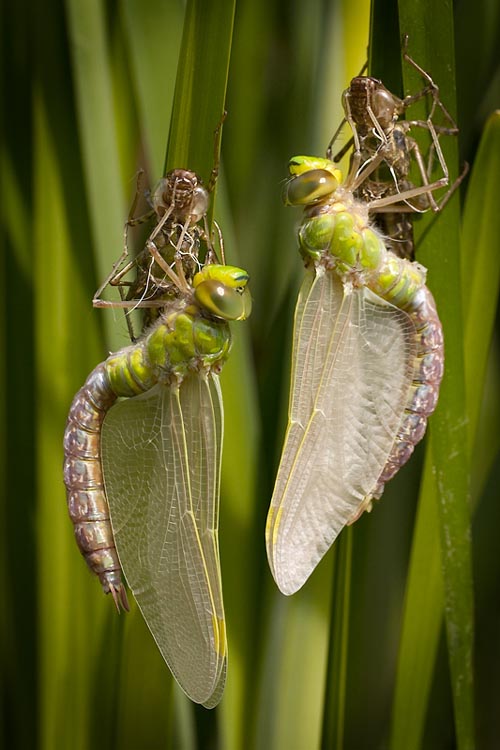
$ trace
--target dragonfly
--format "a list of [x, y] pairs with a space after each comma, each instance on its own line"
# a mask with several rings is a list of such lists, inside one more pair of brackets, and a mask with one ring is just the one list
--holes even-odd
[[218, 516], [223, 425], [223, 406], [218, 375], [231, 349], [230, 321], [245, 320], [252, 312], [247, 271], [236, 267], [206, 262], [189, 282], [170, 269], [178, 289], [176, 295], [163, 304], [156, 321], [137, 341], [111, 355], [92, 371], [71, 404], [64, 439], [65, 460], [64, 475], [69, 511], [78, 545], [90, 569], [99, 577], [104, 592], [112, 595], [118, 611], [130, 609], [122, 572], [165, 661], [182, 689], [194, 701], [212, 709], [220, 700], [225, 683], [227, 651], [218, 541]]
[[364, 174], [352, 169], [345, 181], [332, 159], [297, 155], [289, 163], [289, 177], [284, 189], [285, 204], [304, 207], [304, 216], [297, 235], [306, 270], [295, 312], [289, 414], [283, 449], [266, 525], [266, 546], [271, 571], [281, 592], [289, 596], [301, 588], [344, 527], [353, 523], [381, 497], [386, 484], [407, 461], [425, 432], [428, 419], [436, 407], [444, 364], [443, 334], [433, 297], [426, 284], [426, 268], [392, 253], [370, 220], [370, 214], [428, 192], [428, 184], [364, 202], [354, 197]]
[[[441, 149], [440, 136], [457, 136], [459, 131], [458, 126], [440, 98], [439, 88], [428, 73], [408, 54], [408, 35], [403, 38], [403, 60], [418, 72], [425, 84], [421, 90], [402, 99], [391, 92], [376, 78], [360, 75], [352, 79], [348, 88], [343, 92], [342, 99], [345, 116], [330, 142], [325, 156], [337, 163], [352, 148], [350, 163], [351, 172], [361, 171], [364, 177], [355, 193], [356, 197], [367, 202], [388, 195], [405, 192], [417, 186], [410, 180], [410, 172], [417, 171], [421, 185], [428, 187], [417, 196], [383, 208], [371, 217], [387, 239], [390, 249], [399, 256], [414, 260], [413, 228], [410, 216], [430, 210], [441, 211], [468, 172], [468, 165], [438, 202], [434, 196], [434, 191], [449, 184], [448, 168]], [[429, 114], [425, 120], [402, 119], [412, 106], [423, 98], [427, 98]], [[333, 145], [345, 123], [349, 124], [353, 135], [343, 148], [333, 157]], [[430, 147], [425, 158], [413, 133], [417, 128], [426, 130], [430, 138]], [[439, 180], [432, 180], [433, 169], [436, 157], [442, 174]], [[443, 124], [436, 124], [437, 113]]]

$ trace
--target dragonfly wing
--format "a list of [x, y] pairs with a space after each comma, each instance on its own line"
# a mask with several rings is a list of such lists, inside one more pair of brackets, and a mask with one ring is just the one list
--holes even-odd
[[406, 313], [383, 300], [366, 288], [354, 289], [346, 285], [335, 275], [320, 269], [309, 271], [299, 297], [295, 321], [291, 393], [287, 432], [268, 518], [267, 547], [271, 569], [281, 592], [292, 594], [302, 586], [344, 526], [355, 518], [362, 505], [372, 494], [391, 450], [404, 412], [413, 375], [413, 361], [416, 354], [416, 332], [413, 322]]
[[227, 654], [218, 544], [218, 512], [223, 415], [219, 382], [216, 376], [201, 377], [194, 375], [186, 378], [178, 389], [161, 384], [143, 395], [120, 402], [111, 409], [104, 423], [102, 456], [105, 484], [116, 546], [125, 577], [164, 658], [181, 687], [193, 701], [212, 707], [219, 702], [224, 688]]

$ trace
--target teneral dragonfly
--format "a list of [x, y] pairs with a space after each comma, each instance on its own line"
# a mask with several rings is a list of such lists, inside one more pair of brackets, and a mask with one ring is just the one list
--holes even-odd
[[266, 526], [267, 552], [271, 570], [280, 590], [288, 595], [300, 589], [345, 525], [352, 523], [382, 495], [386, 483], [404, 465], [425, 433], [427, 420], [436, 405], [443, 371], [444, 355], [442, 329], [431, 292], [426, 285], [426, 271], [420, 264], [398, 257], [387, 248], [382, 237], [371, 224], [369, 214], [406, 198], [413, 199], [427, 190], [429, 186], [375, 199], [367, 203], [354, 198], [360, 177], [354, 170], [343, 184], [341, 173], [330, 159], [299, 156], [289, 162], [290, 178], [285, 186], [284, 197], [286, 204], [304, 206], [304, 217], [297, 234], [306, 269], [295, 313], [288, 426]]
[[162, 654], [178, 683], [191, 699], [211, 708], [220, 701], [225, 682], [227, 651], [218, 544], [218, 513], [223, 424], [223, 408], [218, 376], [232, 346], [228, 321], [245, 319], [251, 311], [247, 272], [236, 267], [207, 263], [188, 281], [185, 275], [175, 297], [164, 303], [156, 322], [137, 342], [111, 355], [93, 370], [71, 404], [64, 440], [67, 499], [78, 545], [91, 570], [97, 574], [106, 593], [111, 593], [118, 609], [128, 609], [127, 594], [120, 575], [122, 571]]

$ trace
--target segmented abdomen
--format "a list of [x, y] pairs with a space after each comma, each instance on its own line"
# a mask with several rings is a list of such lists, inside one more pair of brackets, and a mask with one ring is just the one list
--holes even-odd
[[78, 391], [71, 405], [64, 436], [64, 482], [66, 486], [68, 507], [78, 546], [91, 570], [99, 577], [105, 593], [111, 593], [118, 609], [129, 609], [126, 593], [121, 577], [121, 569], [114, 542], [103, 479], [101, 460], [101, 429], [106, 414], [117, 398], [111, 388], [105, 361], [92, 371], [82, 388]]
[[[118, 396], [130, 397], [148, 390], [158, 379], [157, 374], [151, 366], [146, 352], [148, 344], [154, 337], [162, 334], [167, 327], [159, 323], [142, 342], [113, 354], [91, 372], [82, 388], [77, 393], [70, 408], [64, 438], [64, 480], [66, 487], [69, 513], [73, 523], [77, 544], [89, 567], [99, 578], [105, 593], [111, 593], [118, 609], [129, 609], [126, 592], [121, 576], [121, 569], [114, 541], [104, 484], [101, 460], [101, 437], [102, 425], [106, 415]], [[165, 351], [160, 358], [166, 366]], [[180, 319], [180, 315], [174, 317], [173, 326]]]
[[393, 447], [378, 481], [373, 497], [377, 499], [381, 497], [386, 482], [390, 480], [409, 459], [413, 452], [415, 446], [424, 436], [428, 418], [436, 408], [444, 367], [444, 348], [442, 327], [438, 316], [434, 299], [429, 289], [424, 284], [414, 296], [411, 302], [405, 308], [416, 327], [417, 343], [417, 355], [415, 359], [413, 381], [406, 408]]

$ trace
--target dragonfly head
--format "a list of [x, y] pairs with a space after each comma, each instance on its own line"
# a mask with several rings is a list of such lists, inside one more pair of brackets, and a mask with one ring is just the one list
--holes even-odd
[[231, 266], [212, 264], [204, 267], [194, 276], [193, 283], [195, 300], [201, 308], [218, 318], [225, 320], [243, 320], [249, 317], [252, 307], [252, 302], [249, 289], [247, 287], [249, 276], [243, 269]]
[[286, 182], [283, 193], [283, 200], [286, 205], [308, 205], [316, 203], [334, 193], [342, 182], [342, 173], [329, 159], [305, 156], [295, 156], [290, 161], [288, 167], [291, 178]]

